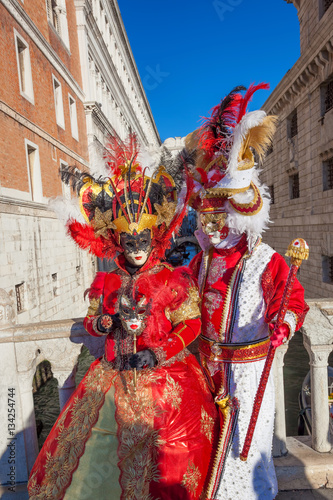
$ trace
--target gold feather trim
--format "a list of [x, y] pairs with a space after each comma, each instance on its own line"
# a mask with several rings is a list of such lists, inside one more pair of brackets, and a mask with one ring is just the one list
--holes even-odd
[[260, 161], [262, 161], [265, 155], [265, 154], [271, 143], [276, 129], [276, 125], [278, 117], [274, 115], [270, 115], [265, 117], [260, 125], [251, 128], [243, 142], [239, 157], [243, 160], [245, 159], [249, 159], [249, 148], [252, 147], [257, 153], [259, 157]]

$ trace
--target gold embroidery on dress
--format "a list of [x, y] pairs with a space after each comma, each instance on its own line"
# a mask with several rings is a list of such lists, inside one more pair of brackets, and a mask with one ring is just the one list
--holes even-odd
[[182, 401], [182, 398], [184, 391], [177, 381], [176, 382], [168, 373], [166, 376], [166, 382], [163, 394], [163, 400], [167, 403], [171, 404], [175, 409], [179, 409]]
[[214, 419], [205, 411], [204, 407], [201, 407], [201, 433], [205, 435], [211, 444], [213, 435]]
[[164, 377], [153, 370], [141, 370], [137, 374], [136, 394], [133, 388], [133, 371], [127, 371], [121, 372], [115, 382], [116, 418], [119, 428], [119, 446], [118, 450], [119, 466], [121, 471], [120, 480], [123, 498], [127, 500], [135, 500], [139, 498], [143, 500], [154, 500], [149, 493], [149, 486], [152, 481], [160, 481], [158, 466], [158, 451], [163, 442], [159, 437], [159, 432], [154, 427], [154, 419], [162, 414], [163, 410], [158, 405], [152, 394], [152, 384], [156, 383]]
[[[105, 395], [112, 381], [112, 374], [110, 378], [110, 372], [105, 372], [102, 365], [98, 364], [94, 369], [89, 372], [85, 380], [86, 391], [81, 398], [77, 397], [75, 398], [72, 406], [67, 408], [62, 414], [58, 422], [59, 433], [57, 439], [59, 445], [52, 456], [50, 452], [46, 454], [45, 472], [42, 484], [37, 486], [36, 474], [37, 470], [31, 477], [28, 484], [29, 496], [30, 500], [56, 500], [63, 497], [64, 490], [70, 482], [71, 476], [77, 465], [78, 461], [84, 450], [85, 443], [88, 439], [91, 428], [98, 418], [99, 411], [104, 401]], [[65, 421], [69, 411], [72, 415], [71, 424], [65, 427]], [[115, 371], [113, 375], [117, 375]]]
[[190, 460], [188, 464], [187, 470], [183, 477], [182, 482], [181, 484], [190, 492], [194, 494], [195, 494], [199, 484], [199, 480], [201, 479], [201, 474], [199, 470], [199, 467], [196, 467], [194, 463]]
[[167, 309], [167, 316], [171, 321], [173, 326], [175, 326], [181, 322], [190, 319], [194, 319], [200, 317], [200, 310], [199, 306], [200, 302], [200, 299], [198, 291], [196, 287], [191, 287], [188, 291], [189, 296], [181, 305], [177, 310], [172, 311]]

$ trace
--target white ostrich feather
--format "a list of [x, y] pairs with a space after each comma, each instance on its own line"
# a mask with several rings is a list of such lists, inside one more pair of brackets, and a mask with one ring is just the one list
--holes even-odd
[[261, 124], [266, 116], [265, 111], [261, 110], [246, 113], [238, 125], [235, 127], [233, 135], [233, 143], [229, 154], [229, 158], [227, 171], [232, 177], [237, 171], [239, 154], [241, 149], [242, 144], [246, 136], [250, 129], [257, 126]]
[[70, 200], [60, 196], [55, 198], [51, 198], [48, 203], [49, 208], [57, 215], [58, 219], [66, 223], [70, 220], [74, 220], [80, 223], [84, 223], [86, 222], [82, 214], [78, 205], [78, 199], [74, 198]]
[[93, 177], [98, 178], [101, 176], [104, 177], [108, 177], [109, 173], [107, 167], [104, 157], [104, 146], [96, 140], [89, 145], [90, 173]]
[[[270, 204], [270, 197], [268, 188], [257, 180], [255, 183], [259, 190], [263, 201], [263, 205], [260, 211], [254, 215], [243, 215], [235, 211], [231, 204], [227, 200], [225, 204], [225, 209], [228, 215], [226, 221], [229, 228], [240, 234], [246, 233], [248, 241], [249, 247], [251, 249], [255, 243], [256, 239], [261, 236], [271, 222], [269, 218]], [[233, 197], [238, 203], [249, 203], [253, 198], [253, 192], [251, 189], [247, 192], [238, 194]]]

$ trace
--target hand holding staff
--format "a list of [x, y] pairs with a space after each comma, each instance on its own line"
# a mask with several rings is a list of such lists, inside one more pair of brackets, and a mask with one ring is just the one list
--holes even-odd
[[[291, 257], [291, 264], [283, 295], [273, 333], [281, 326], [284, 320], [297, 272], [303, 260], [308, 260], [309, 248], [305, 240], [298, 238], [291, 242], [285, 255]], [[251, 417], [243, 448], [239, 458], [243, 461], [246, 461], [248, 456], [255, 428], [262, 402], [269, 375], [274, 357], [276, 347], [270, 344], [266, 360], [255, 399]]]

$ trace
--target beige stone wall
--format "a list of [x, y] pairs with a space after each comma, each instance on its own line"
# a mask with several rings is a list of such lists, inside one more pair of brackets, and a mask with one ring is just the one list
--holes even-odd
[[[322, 85], [333, 77], [333, 7], [319, 20], [318, 2], [311, 0], [300, 2], [299, 16], [302, 20], [301, 25], [301, 41], [304, 45], [300, 58], [282, 80], [266, 102], [263, 107], [268, 113], [278, 114], [279, 122], [273, 145], [273, 151], [265, 160], [261, 177], [266, 184], [274, 186], [275, 203], [271, 208], [271, 218], [274, 223], [264, 236], [264, 240], [279, 252], [284, 253], [290, 241], [296, 237], [304, 237], [310, 246], [310, 259], [302, 265], [299, 277], [306, 291], [306, 296], [310, 298], [333, 296], [333, 283], [323, 283], [322, 256], [333, 256], [333, 189], [323, 191], [323, 161], [333, 157], [333, 108], [323, 116], [322, 109]], [[295, 199], [290, 199], [289, 186], [289, 176], [295, 173], [299, 174], [300, 197]], [[288, 139], [288, 118], [296, 108], [298, 119], [298, 133], [292, 140]]]
[[[87, 304], [84, 300], [84, 291], [91, 285], [95, 272], [95, 259], [86, 252], [80, 250], [66, 234], [64, 226], [46, 207], [34, 208], [28, 204], [16, 204], [0, 203], [0, 249], [1, 259], [0, 264], [1, 288], [7, 292], [12, 300], [15, 313], [15, 323], [20, 324], [68, 318], [78, 318], [86, 314]], [[24, 283], [24, 292], [23, 311], [18, 313], [15, 286]]]

